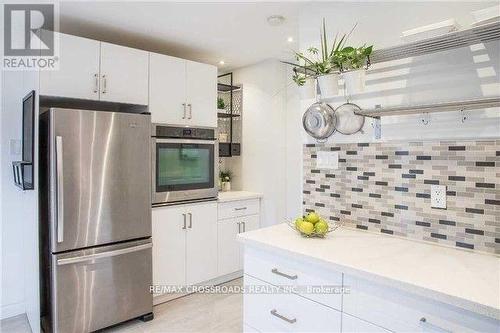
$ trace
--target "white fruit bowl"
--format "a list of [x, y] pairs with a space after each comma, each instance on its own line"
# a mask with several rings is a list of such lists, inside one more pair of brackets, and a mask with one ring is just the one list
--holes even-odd
[[310, 234], [306, 234], [302, 232], [295, 226], [295, 222], [291, 220], [287, 220], [286, 222], [292, 229], [296, 231], [302, 236], [308, 238], [324, 238], [327, 234], [332, 232], [339, 228], [344, 223], [340, 222], [332, 223], [327, 221], [328, 227], [328, 231], [325, 233], [318, 233], [314, 232]]

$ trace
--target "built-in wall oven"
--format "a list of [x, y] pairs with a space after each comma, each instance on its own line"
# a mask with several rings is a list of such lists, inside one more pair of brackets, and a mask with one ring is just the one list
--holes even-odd
[[152, 124], [152, 193], [153, 205], [158, 205], [186, 201], [191, 201], [217, 198], [218, 192], [218, 142], [216, 138], [216, 129], [212, 128], [177, 127], [158, 124]]

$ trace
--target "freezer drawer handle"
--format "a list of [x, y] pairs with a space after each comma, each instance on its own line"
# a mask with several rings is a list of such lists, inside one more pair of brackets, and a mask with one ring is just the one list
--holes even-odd
[[62, 265], [71, 264], [99, 259], [104, 258], [111, 257], [128, 253], [140, 251], [145, 249], [152, 248], [152, 243], [147, 243], [149, 244], [144, 244], [132, 247], [111, 251], [100, 253], [93, 254], [70, 258], [66, 258], [57, 260], [57, 265]]
[[64, 184], [63, 169], [63, 141], [61, 136], [56, 136], [56, 167], [57, 189], [57, 242], [59, 243], [63, 242], [64, 236]]
[[277, 268], [274, 268], [270, 271], [273, 273], [277, 275], [278, 275], [282, 276], [291, 280], [295, 280], [299, 277], [297, 275], [293, 275], [293, 276], [280, 272]]
[[297, 321], [296, 318], [290, 319], [278, 313], [276, 309], [274, 309], [270, 311], [271, 315], [272, 315], [287, 322], [291, 324], [295, 323]]

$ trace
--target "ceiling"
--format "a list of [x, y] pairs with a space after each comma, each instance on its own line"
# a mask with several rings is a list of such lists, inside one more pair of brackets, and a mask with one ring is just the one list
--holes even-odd
[[[214, 2], [200, 2], [139, 2], [119, 1], [113, 2], [65, 1], [59, 2], [60, 20], [60, 31], [71, 34], [217, 65], [222, 72], [256, 63], [269, 58], [292, 60], [290, 51], [299, 49], [299, 37], [302, 48], [319, 44], [319, 29], [322, 17], [327, 18], [329, 34], [336, 31], [345, 32], [357, 23], [357, 29], [350, 39], [353, 44], [373, 43], [376, 48], [399, 44], [402, 31], [454, 17], [462, 27], [467, 27], [472, 21], [471, 11], [494, 5], [497, 1], [370, 1], [328, 1], [308, 2], [298, 1], [276, 2], [240, 2], [233, 0]], [[267, 16], [281, 15], [286, 18], [282, 25], [272, 26], [267, 23]], [[222, 66], [218, 62], [222, 60], [226, 63]], [[294, 42], [286, 41], [291, 36]]]
[[[270, 58], [286, 58], [290, 56], [290, 49], [295, 48], [298, 34], [298, 13], [303, 3], [294, 2], [280, 3], [188, 3], [162, 2], [86, 2], [61, 2], [59, 6], [60, 16], [60, 31], [66, 33], [175, 56], [216, 65], [223, 71], [252, 64]], [[283, 15], [286, 19], [281, 26], [271, 26], [266, 22], [269, 15]], [[288, 37], [293, 37], [294, 42], [287, 42]], [[226, 62], [222, 67], [219, 63], [220, 59]]]

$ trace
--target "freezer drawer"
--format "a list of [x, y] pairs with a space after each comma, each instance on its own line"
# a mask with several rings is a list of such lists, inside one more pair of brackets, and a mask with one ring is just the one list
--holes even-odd
[[52, 256], [52, 291], [52, 320], [54, 332], [73, 332], [78, 333], [94, 331], [123, 321], [141, 316], [152, 312], [152, 295], [149, 291], [152, 280], [152, 246], [151, 239], [143, 240], [96, 248], [65, 253]]

